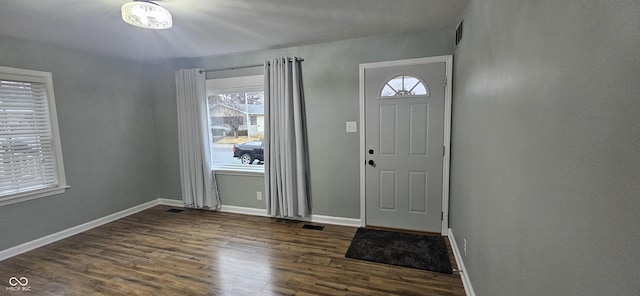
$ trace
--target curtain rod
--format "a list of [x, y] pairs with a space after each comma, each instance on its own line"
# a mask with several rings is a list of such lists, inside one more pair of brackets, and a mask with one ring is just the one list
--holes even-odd
[[[265, 65], [263, 64], [255, 64], [253, 65], [247, 65], [231, 67], [223, 68], [210, 69], [204, 70], [200, 70], [200, 73], [214, 72], [221, 71], [233, 70], [249, 68], [262, 67]], [[301, 58], [296, 58], [296, 60], [301, 62], [305, 60]], [[291, 59], [288, 60], [291, 61]]]

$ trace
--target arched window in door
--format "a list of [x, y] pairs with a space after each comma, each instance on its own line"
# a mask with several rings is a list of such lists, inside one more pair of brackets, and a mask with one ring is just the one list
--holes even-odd
[[404, 97], [409, 96], [429, 96], [430, 94], [429, 90], [426, 84], [419, 78], [414, 76], [408, 75], [400, 75], [395, 77], [394, 77], [387, 81], [382, 88], [380, 95], [381, 98], [397, 97], [402, 96]]

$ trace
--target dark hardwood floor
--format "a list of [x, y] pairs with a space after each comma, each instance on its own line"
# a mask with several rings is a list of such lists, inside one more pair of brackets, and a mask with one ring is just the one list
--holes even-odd
[[[466, 295], [458, 271], [451, 275], [349, 259], [343, 257], [357, 228], [328, 225], [322, 231], [300, 228], [305, 223], [227, 213], [187, 210], [180, 213], [168, 213], [169, 206], [158, 206], [119, 220], [0, 262], [0, 295]], [[15, 277], [27, 277], [31, 292], [15, 292], [5, 289], [8, 279]], [[457, 269], [451, 251], [452, 265]]]

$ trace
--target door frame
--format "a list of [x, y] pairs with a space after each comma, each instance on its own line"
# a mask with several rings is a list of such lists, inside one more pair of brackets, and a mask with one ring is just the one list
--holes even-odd
[[441, 235], [448, 235], [449, 198], [450, 158], [451, 125], [452, 77], [453, 59], [452, 55], [438, 56], [421, 58], [397, 60], [369, 63], [364, 63], [359, 65], [359, 100], [360, 142], [360, 221], [361, 228], [366, 226], [366, 194], [365, 179], [366, 157], [365, 136], [366, 132], [365, 109], [365, 83], [364, 78], [365, 70], [370, 69], [403, 66], [437, 63], [445, 62], [446, 67], [445, 76], [446, 82], [445, 86], [444, 125], [444, 137], [443, 142], [444, 148], [443, 165], [442, 210], [443, 215]]

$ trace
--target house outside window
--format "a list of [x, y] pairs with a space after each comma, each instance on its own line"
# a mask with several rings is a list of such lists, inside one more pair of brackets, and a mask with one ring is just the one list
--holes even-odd
[[263, 163], [264, 115], [264, 106], [263, 75], [213, 79], [207, 79], [207, 102], [209, 113], [209, 122], [212, 138], [212, 165], [216, 171], [242, 171], [264, 173]]

